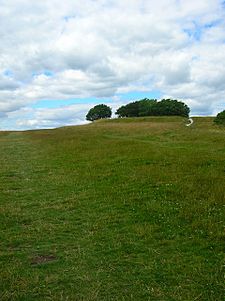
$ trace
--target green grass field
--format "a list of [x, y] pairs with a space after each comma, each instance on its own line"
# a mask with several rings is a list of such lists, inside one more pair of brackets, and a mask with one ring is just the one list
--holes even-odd
[[186, 301], [205, 300], [220, 301], [224, 300], [224, 231], [225, 209], [225, 127], [214, 126], [212, 118], [194, 118], [194, 124], [190, 127], [185, 127], [186, 119], [176, 117], [166, 118], [153, 118], [121, 119], [95, 122], [89, 125], [46, 130], [21, 132], [0, 132], [0, 225], [1, 229], [0, 250], [0, 300], [19, 300], [23, 301], [42, 300], [133, 300]]

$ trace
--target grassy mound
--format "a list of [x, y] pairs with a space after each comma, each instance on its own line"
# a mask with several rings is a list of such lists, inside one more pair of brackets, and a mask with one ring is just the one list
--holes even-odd
[[225, 192], [224, 130], [213, 126], [213, 118], [194, 118], [194, 124], [190, 127], [185, 127], [186, 120], [182, 118], [155, 118], [123, 119], [96, 122], [85, 126], [67, 127], [54, 130], [0, 133], [0, 187], [1, 267], [0, 300], [185, 300], [223, 300], [223, 284], [222, 265], [224, 257], [223, 229]]

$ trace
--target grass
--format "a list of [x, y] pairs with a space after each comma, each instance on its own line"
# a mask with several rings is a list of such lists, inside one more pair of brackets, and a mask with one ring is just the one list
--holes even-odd
[[0, 132], [0, 225], [1, 229], [0, 250], [0, 300], [25, 300], [157, 300], [162, 301], [185, 300], [224, 300], [224, 280], [223, 276], [224, 256], [225, 178], [225, 128], [213, 125], [212, 118], [194, 118], [194, 124], [190, 127], [185, 126], [186, 119], [181, 118], [160, 118], [123, 119], [95, 122], [89, 125], [46, 130], [21, 132]]

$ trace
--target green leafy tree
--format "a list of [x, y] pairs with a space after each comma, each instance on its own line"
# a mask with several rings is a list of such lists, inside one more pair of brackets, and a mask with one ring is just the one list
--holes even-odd
[[124, 106], [121, 106], [116, 112], [116, 114], [120, 117], [133, 117], [148, 116], [148, 115], [151, 110], [151, 108], [156, 101], [157, 100], [152, 99], [152, 100], [146, 98], [141, 100], [133, 102], [132, 102]]
[[190, 110], [188, 106], [182, 102], [177, 100], [169, 99], [162, 99], [161, 101], [157, 102], [155, 107], [154, 108], [154, 114], [152, 115], [165, 116], [181, 116], [188, 117], [189, 115]]
[[143, 99], [138, 102], [139, 104], [138, 118], [139, 117], [144, 116], [148, 116], [152, 115], [151, 113], [153, 109], [153, 108], [157, 102], [157, 100], [155, 99], [150, 99], [144, 98], [146, 99]]
[[105, 118], [110, 118], [112, 114], [112, 111], [110, 107], [104, 104], [99, 104], [90, 109], [86, 116], [86, 120], [91, 121], [92, 121]]
[[216, 118], [214, 120], [215, 123], [218, 124], [225, 125], [225, 110], [217, 114]]
[[116, 112], [116, 114], [120, 117], [129, 117], [152, 116], [181, 116], [188, 117], [190, 111], [189, 107], [185, 104], [183, 102], [171, 99], [161, 99], [163, 100], [157, 102], [157, 100], [153, 99], [148, 99], [146, 98], [139, 101], [136, 101], [128, 104], [119, 108]]

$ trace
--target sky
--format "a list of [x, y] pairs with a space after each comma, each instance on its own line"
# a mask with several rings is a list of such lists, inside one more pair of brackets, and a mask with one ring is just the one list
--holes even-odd
[[108, 105], [115, 111], [120, 106], [132, 101], [147, 97], [160, 99], [167, 98], [182, 100], [190, 107], [192, 116], [196, 115], [201, 116], [214, 115], [225, 109], [225, 1], [219, 0], [79, 0], [0, 0], [0, 130], [19, 130], [60, 127], [66, 125], [84, 124], [87, 111], [95, 105], [103, 103]]

